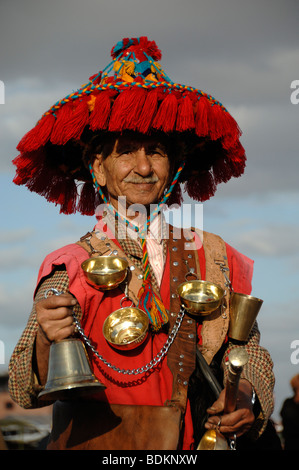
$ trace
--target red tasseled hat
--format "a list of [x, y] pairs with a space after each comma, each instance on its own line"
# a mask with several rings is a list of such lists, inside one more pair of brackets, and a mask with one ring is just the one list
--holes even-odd
[[[167, 76], [158, 62], [161, 58], [161, 52], [154, 41], [150, 41], [145, 37], [138, 38], [125, 38], [114, 46], [111, 52], [113, 61], [101, 72], [90, 77], [90, 81], [78, 90], [59, 101], [44, 114], [33, 129], [28, 132], [20, 141], [17, 148], [20, 153], [13, 161], [17, 169], [14, 183], [18, 185], [26, 185], [30, 190], [42, 195], [49, 201], [60, 205], [63, 213], [69, 214], [78, 211], [84, 214], [93, 215], [95, 208], [95, 199], [91, 176], [82, 159], [84, 149], [94, 134], [113, 132], [133, 131], [144, 134], [159, 132], [178, 137], [185, 143], [185, 167], [179, 179], [188, 195], [198, 201], [204, 201], [213, 196], [219, 183], [226, 182], [232, 177], [239, 177], [244, 171], [246, 159], [245, 152], [239, 140], [241, 132], [236, 122], [220, 102], [211, 96], [198, 89], [172, 82]], [[78, 189], [84, 183], [79, 195]]]

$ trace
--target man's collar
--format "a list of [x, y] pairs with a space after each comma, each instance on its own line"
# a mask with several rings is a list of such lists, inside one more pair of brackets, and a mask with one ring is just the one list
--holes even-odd
[[[143, 228], [143, 225], [136, 223], [134, 219], [129, 221], [129, 220], [119, 216], [112, 214], [108, 209], [107, 212], [103, 212], [102, 221], [106, 223], [111, 232], [114, 233], [117, 239], [125, 239], [128, 237], [136, 241], [140, 238], [139, 233]], [[156, 216], [150, 223], [147, 229], [146, 234], [146, 238], [154, 241], [158, 244], [162, 243], [163, 239], [167, 238], [167, 226], [163, 212], [159, 212]], [[128, 222], [137, 227], [138, 227], [139, 231], [137, 231], [130, 227]]]

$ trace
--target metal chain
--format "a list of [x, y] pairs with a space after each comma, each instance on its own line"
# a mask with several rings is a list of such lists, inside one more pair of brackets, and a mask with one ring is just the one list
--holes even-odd
[[126, 375], [136, 375], [141, 374], [147, 372], [152, 369], [158, 364], [159, 364], [164, 357], [167, 353], [170, 347], [173, 342], [180, 327], [184, 316], [185, 310], [181, 309], [178, 315], [175, 323], [165, 343], [158, 354], [148, 363], [146, 365], [136, 369], [121, 369], [115, 366], [110, 363], [105, 359], [99, 353], [94, 347], [87, 336], [85, 334], [77, 318], [73, 315], [75, 325], [79, 333], [82, 337], [87, 345], [97, 357], [100, 360], [108, 367], [119, 373]]
[[[126, 375], [136, 375], [141, 374], [147, 372], [152, 369], [158, 364], [159, 364], [164, 357], [167, 353], [176, 336], [179, 329], [181, 325], [185, 312], [184, 308], [181, 308], [174, 325], [165, 343], [158, 354], [148, 363], [146, 365], [136, 369], [121, 369], [115, 366], [110, 363], [105, 359], [99, 353], [94, 347], [89, 339], [85, 334], [77, 318], [73, 311], [73, 317], [76, 328], [78, 332], [82, 337], [86, 344], [96, 356], [102, 362], [108, 367], [119, 373]], [[63, 293], [54, 288], [49, 288], [45, 293], [45, 299], [47, 296], [48, 292], [52, 292], [55, 295], [60, 295]]]

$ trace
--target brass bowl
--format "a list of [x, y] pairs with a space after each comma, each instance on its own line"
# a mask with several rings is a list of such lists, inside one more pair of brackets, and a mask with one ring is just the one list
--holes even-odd
[[97, 289], [102, 290], [109, 290], [117, 287], [120, 283], [124, 281], [127, 275], [128, 262], [123, 258], [115, 256], [98, 256], [100, 257], [90, 258], [86, 260], [81, 264], [86, 280], [89, 284]]
[[106, 340], [115, 348], [125, 350], [131, 350], [142, 344], [146, 338], [149, 326], [149, 319], [145, 312], [135, 307], [123, 307], [111, 313], [106, 319], [103, 325], [103, 333]]
[[178, 288], [178, 292], [181, 304], [188, 313], [203, 316], [208, 315], [217, 309], [221, 305], [224, 294], [224, 290], [216, 284], [207, 281], [197, 280], [182, 283]]

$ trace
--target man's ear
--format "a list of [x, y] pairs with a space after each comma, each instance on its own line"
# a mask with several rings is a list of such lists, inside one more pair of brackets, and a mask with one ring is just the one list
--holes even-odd
[[94, 174], [96, 178], [99, 185], [102, 186], [106, 186], [106, 179], [105, 172], [103, 166], [103, 158], [101, 154], [97, 154], [95, 157], [95, 159], [92, 165]]

